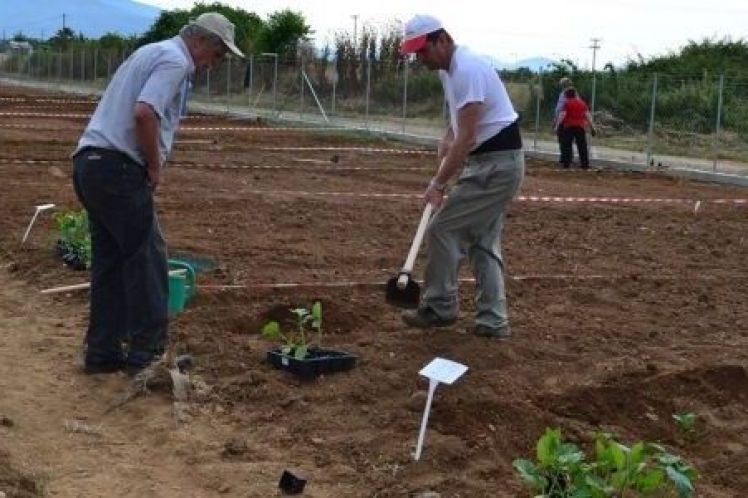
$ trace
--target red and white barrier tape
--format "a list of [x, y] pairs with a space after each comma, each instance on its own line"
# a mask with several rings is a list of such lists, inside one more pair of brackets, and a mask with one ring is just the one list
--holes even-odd
[[[594, 197], [527, 196], [517, 196], [514, 201], [521, 202], [560, 203], [595, 203], [628, 204], [646, 203], [659, 204], [699, 204], [706, 203], [723, 204], [748, 205], [748, 199], [705, 199], [701, 200], [693, 199], [638, 198]], [[223, 189], [214, 189], [213, 192], [217, 192], [260, 195], [283, 195], [313, 197], [318, 196], [368, 198], [423, 198], [421, 193], [357, 193], [353, 192], [273, 190], [241, 189], [237, 190]], [[187, 189], [179, 188], [181, 192], [200, 191], [200, 189]]]
[[179, 128], [179, 131], [189, 132], [204, 131], [230, 131], [253, 132], [266, 132], [289, 131], [299, 132], [345, 130], [343, 128], [337, 127], [261, 127], [257, 126], [253, 127], [207, 127], [185, 126]]
[[260, 147], [259, 150], [272, 151], [316, 151], [343, 152], [347, 151], [380, 153], [399, 154], [426, 155], [436, 155], [436, 151], [415, 149], [402, 149], [380, 148], [356, 147]]
[[[748, 205], [748, 199], [719, 199], [650, 198], [616, 197], [581, 197], [559, 196], [530, 196], [520, 195], [514, 199], [518, 202], [566, 203], [653, 204], [695, 204], [697, 209], [703, 203], [742, 205]], [[270, 194], [296, 195], [307, 196], [324, 196], [378, 198], [385, 197], [408, 198], [420, 198], [422, 194], [387, 193], [324, 192], [281, 190], [242, 190], [238, 192], [261, 195]], [[202, 167], [224, 169], [274, 170], [297, 169], [293, 166], [231, 165], [221, 164], [198, 164], [174, 162], [173, 164], [185, 167]], [[326, 170], [357, 171], [421, 171], [429, 168], [378, 168], [336, 166], [306, 167], [310, 171]], [[57, 164], [67, 162], [69, 160], [40, 160], [0, 159], [0, 164]], [[227, 189], [218, 189], [217, 191], [233, 192]]]
[[16, 112], [0, 112], [0, 117], [23, 117], [56, 118], [69, 118], [84, 119], [88, 119], [92, 116], [89, 114], [57, 113], [38, 113]]
[[[387, 285], [387, 281], [351, 281], [342, 280], [331, 282], [293, 282], [271, 283], [225, 284], [198, 284], [199, 289], [220, 291], [225, 290], [273, 290], [313, 288], [339, 288], [362, 287], [383, 287]], [[544, 280], [567, 281], [593, 281], [597, 280], [610, 281], [634, 278], [651, 281], [672, 281], [684, 279], [693, 280], [721, 280], [721, 277], [706, 275], [697, 275], [685, 277], [674, 275], [644, 275], [640, 276], [624, 275], [610, 275], [592, 274], [588, 275], [568, 274], [527, 274], [523, 275], [506, 276], [507, 280], [522, 282], [523, 281], [540, 281]], [[458, 283], [475, 283], [475, 278], [459, 278]], [[745, 280], [748, 276], [735, 275], [729, 278], [736, 280]]]
[[[313, 288], [367, 287], [383, 287], [387, 285], [387, 281], [350, 281], [343, 280], [331, 282], [300, 282], [268, 283], [238, 284], [198, 284], [198, 288], [203, 289], [219, 290], [242, 289], [255, 289], [259, 290], [282, 289]], [[597, 280], [609, 278], [603, 275], [584, 275], [562, 274], [538, 274], [536, 275], [528, 275], [506, 276], [507, 279], [515, 281], [542, 280]], [[457, 282], [464, 283], [475, 283], [475, 278], [460, 278]]]
[[25, 97], [0, 97], [0, 101], [7, 102], [41, 103], [69, 104], [97, 104], [99, 101], [91, 100], [73, 100], [65, 99], [43, 98], [34, 99]]
[[[204, 168], [209, 169], [240, 170], [304, 170], [312, 172], [317, 171], [370, 171], [374, 172], [379, 171], [401, 171], [405, 172], [414, 171], [419, 172], [432, 170], [432, 168], [424, 167], [372, 167], [360, 166], [310, 165], [251, 165], [216, 163], [197, 163], [173, 161], [168, 164], [181, 168], [192, 169]], [[38, 159], [29, 160], [13, 158], [7, 159], [0, 158], [0, 164], [39, 164], [43, 165], [54, 164], [69, 164], [71, 159]]]

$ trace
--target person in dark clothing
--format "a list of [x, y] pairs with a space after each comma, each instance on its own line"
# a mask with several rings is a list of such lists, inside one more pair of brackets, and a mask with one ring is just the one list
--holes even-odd
[[182, 28], [179, 35], [167, 40], [142, 46], [119, 67], [104, 93], [73, 154], [73, 178], [76, 194], [88, 213], [92, 245], [90, 317], [86, 338], [84, 372], [88, 374], [112, 373], [123, 369], [134, 374], [158, 359], [165, 349], [167, 338], [168, 265], [166, 247], [154, 208], [154, 191], [160, 183], [163, 167], [171, 150], [187, 85], [194, 73], [217, 65], [229, 51], [242, 55], [234, 43], [234, 26], [222, 14], [209, 12], [202, 15]]
[[581, 169], [589, 169], [588, 147], [586, 137], [586, 129], [588, 125], [593, 136], [597, 133], [591, 115], [586, 104], [578, 95], [575, 88], [571, 87], [564, 92], [565, 98], [562, 109], [559, 114], [554, 127], [560, 138], [561, 156], [561, 163], [563, 168], [569, 168], [573, 158], [572, 144], [576, 143]]

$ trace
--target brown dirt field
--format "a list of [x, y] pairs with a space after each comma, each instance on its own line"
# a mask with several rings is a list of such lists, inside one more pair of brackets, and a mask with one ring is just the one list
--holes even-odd
[[[0, 128], [0, 196], [4, 213], [0, 223], [0, 414], [12, 422], [0, 425], [0, 490], [13, 497], [37, 488], [53, 496], [276, 496], [279, 475], [287, 467], [309, 478], [305, 497], [415, 496], [430, 490], [444, 497], [529, 497], [511, 466], [513, 458], [534, 456], [534, 444], [546, 426], [557, 426], [588, 451], [592, 432], [602, 428], [626, 442], [656, 440], [693, 463], [700, 473], [697, 497], [734, 498], [748, 489], [748, 267], [748, 205], [720, 204], [709, 200], [748, 198], [744, 189], [677, 180], [653, 174], [565, 171], [531, 159], [521, 195], [680, 199], [684, 202], [514, 202], [503, 238], [513, 339], [499, 344], [464, 333], [471, 322], [473, 285], [461, 287], [461, 320], [457, 326], [429, 333], [404, 328], [397, 310], [385, 304], [382, 282], [397, 273], [422, 210], [419, 197], [435, 164], [434, 154], [394, 154], [378, 151], [286, 150], [282, 147], [359, 147], [415, 149], [404, 144], [338, 133], [267, 129], [272, 125], [214, 117], [186, 120], [157, 198], [160, 220], [172, 254], [211, 259], [216, 268], [200, 273], [198, 294], [171, 324], [171, 349], [196, 356], [195, 376], [204, 387], [191, 401], [189, 422], [175, 424], [168, 393], [155, 391], [105, 415], [105, 410], [128, 385], [124, 375], [84, 377], [78, 357], [86, 320], [86, 292], [41, 296], [39, 289], [86, 281], [87, 274], [66, 269], [53, 255], [54, 229], [49, 212], [41, 215], [25, 247], [18, 244], [36, 204], [55, 202], [59, 209], [79, 209], [71, 184], [69, 155], [85, 122], [79, 118], [3, 117]], [[305, 383], [265, 363], [265, 352], [274, 345], [257, 334], [265, 319], [283, 308], [311, 305], [317, 299], [323, 303], [325, 346], [358, 354], [359, 362], [354, 370]], [[471, 369], [457, 384], [438, 388], [423, 456], [416, 464], [412, 458], [427, 386], [417, 371], [437, 355], [465, 363]], [[34, 92], [0, 86], [0, 113], [90, 112], [92, 105], [39, 102]], [[698, 414], [699, 429], [695, 438], [683, 437], [671, 417], [682, 409]], [[248, 127], [245, 131], [189, 130], [189, 127]], [[74, 430], [69, 421], [84, 423], [91, 431]], [[305, 283], [296, 288], [273, 288], [280, 283]], [[328, 287], [333, 282], [356, 282], [360, 285]]]

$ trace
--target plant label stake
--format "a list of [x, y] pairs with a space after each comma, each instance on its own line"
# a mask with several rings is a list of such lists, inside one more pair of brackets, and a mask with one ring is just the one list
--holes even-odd
[[48, 210], [54, 208], [56, 204], [44, 204], [36, 206], [34, 215], [32, 217], [28, 226], [22, 239], [21, 244], [22, 245], [24, 244], [27, 238], [34, 223], [40, 212]]
[[418, 461], [421, 455], [434, 392], [439, 383], [443, 383], [450, 385], [464, 374], [468, 370], [468, 366], [446, 359], [437, 357], [422, 369], [419, 374], [429, 379], [429, 389], [417, 443], [414, 459]]

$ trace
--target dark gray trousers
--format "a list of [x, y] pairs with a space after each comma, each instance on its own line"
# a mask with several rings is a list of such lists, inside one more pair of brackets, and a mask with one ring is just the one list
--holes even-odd
[[458, 313], [458, 290], [457, 279], [460, 263], [467, 257], [476, 280], [476, 324], [496, 328], [508, 325], [508, 315], [504, 282], [504, 263], [501, 252], [501, 239], [505, 213], [518, 190], [524, 176], [524, 151], [518, 150], [484, 153], [469, 158], [456, 184], [443, 204], [431, 220], [426, 235], [428, 245], [425, 275], [425, 288], [420, 307], [432, 309], [439, 317], [446, 319], [456, 317]]
[[[125, 155], [115, 151], [94, 148], [81, 151], [74, 159], [74, 185], [77, 196], [88, 212], [92, 243], [90, 318], [86, 339], [86, 362], [92, 364], [126, 361], [134, 365], [146, 364], [163, 352], [167, 338], [168, 265], [166, 248], [154, 209], [152, 192], [145, 169]], [[123, 350], [123, 344], [129, 344], [127, 350]]]

